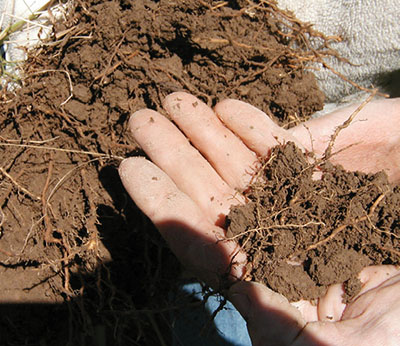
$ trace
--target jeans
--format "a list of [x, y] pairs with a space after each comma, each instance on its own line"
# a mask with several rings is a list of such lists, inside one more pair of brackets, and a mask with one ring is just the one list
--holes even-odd
[[185, 306], [173, 313], [173, 346], [209, 346], [213, 345], [220, 346], [250, 346], [251, 342], [247, 331], [246, 322], [232, 304], [228, 300], [222, 310], [217, 313], [214, 319], [212, 319], [213, 313], [219, 308], [222, 298], [217, 295], [212, 295], [204, 302], [204, 296], [202, 292], [202, 286], [198, 283], [188, 283], [181, 286], [180, 298], [175, 297], [175, 303], [180, 306]]

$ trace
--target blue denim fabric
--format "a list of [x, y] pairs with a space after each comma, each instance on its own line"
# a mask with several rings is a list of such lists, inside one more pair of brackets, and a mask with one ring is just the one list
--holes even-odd
[[[247, 331], [246, 322], [232, 304], [228, 301], [224, 307], [210, 323], [213, 312], [217, 310], [220, 305], [222, 298], [217, 296], [210, 296], [204, 304], [199, 304], [194, 307], [192, 306], [183, 309], [176, 312], [173, 317], [173, 346], [250, 346], [251, 342]], [[190, 283], [182, 286], [182, 292], [185, 296], [188, 302], [200, 302], [204, 301], [204, 297], [202, 293], [202, 286], [198, 283]]]

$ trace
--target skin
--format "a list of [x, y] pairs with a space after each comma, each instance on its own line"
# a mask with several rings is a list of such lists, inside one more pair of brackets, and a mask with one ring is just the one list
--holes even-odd
[[[231, 205], [245, 202], [239, 192], [246, 187], [259, 164], [258, 158], [267, 155], [271, 146], [291, 140], [304, 149], [322, 155], [336, 127], [344, 122], [357, 107], [353, 106], [286, 130], [279, 127], [261, 111], [246, 103], [235, 100], [223, 100], [212, 110], [194, 96], [179, 91], [166, 97], [163, 107], [176, 125], [157, 112], [147, 109], [134, 113], [128, 124], [135, 139], [153, 162], [141, 157], [128, 158], [121, 163], [120, 174], [124, 186], [136, 204], [154, 223], [182, 263], [196, 273], [199, 278], [215, 288], [221, 288], [221, 279], [230, 269], [229, 278], [233, 283], [227, 295], [246, 320], [253, 345], [399, 345], [400, 338], [400, 270], [393, 266], [366, 267], [359, 275], [363, 286], [357, 298], [348, 305], [342, 303], [342, 284], [331, 286], [326, 295], [315, 304], [305, 301], [290, 303], [282, 296], [260, 284], [236, 280], [244, 274], [245, 256], [234, 242], [226, 240], [222, 225]], [[374, 172], [384, 169], [392, 182], [400, 182], [400, 99], [372, 101], [364, 107], [349, 126], [338, 134], [332, 153], [354, 144], [331, 158], [333, 162], [342, 164], [346, 169]]]

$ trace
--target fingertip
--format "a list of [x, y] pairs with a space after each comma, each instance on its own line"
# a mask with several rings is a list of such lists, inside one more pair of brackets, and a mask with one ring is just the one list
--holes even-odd
[[189, 93], [182, 91], [178, 91], [170, 94], [166, 96], [162, 102], [163, 108], [166, 109], [179, 103], [183, 101], [194, 101], [199, 100], [195, 96]]
[[118, 170], [122, 182], [125, 188], [129, 194], [135, 201], [143, 199], [146, 194], [146, 187], [149, 183], [149, 180], [153, 177], [160, 174], [158, 169], [149, 161], [143, 157], [131, 157], [126, 159], [121, 162]]
[[121, 179], [122, 180], [126, 179], [127, 175], [128, 175], [129, 167], [129, 162], [130, 158], [125, 158], [120, 164], [118, 168], [118, 172]]
[[236, 283], [229, 289], [228, 294], [228, 298], [234, 305], [239, 312], [246, 321], [249, 319], [251, 310], [252, 310], [252, 303], [249, 297], [246, 293], [246, 289], [247, 287], [245, 282], [241, 281], [237, 283]]
[[158, 120], [160, 119], [160, 114], [157, 112], [153, 110], [149, 109], [142, 109], [133, 113], [130, 117], [128, 123], [128, 127], [133, 134], [135, 134], [143, 125], [148, 124], [153, 124]]
[[318, 307], [318, 316], [320, 321], [335, 322], [340, 320], [347, 305], [343, 303], [343, 296], [345, 292], [342, 284], [335, 284], [330, 286], [327, 291], [324, 297], [319, 300]]
[[259, 156], [264, 157], [268, 155], [271, 147], [290, 141], [294, 142], [300, 147], [295, 138], [286, 130], [280, 127], [266, 114], [261, 110], [245, 102], [232, 99], [227, 99], [218, 103], [215, 107], [215, 112], [220, 120], [245, 143], [247, 147], [258, 154]]
[[163, 107], [174, 121], [178, 121], [181, 123], [177, 126], [183, 126], [185, 133], [185, 121], [190, 125], [194, 121], [201, 118], [202, 121], [205, 114], [207, 118], [208, 117], [213, 117], [214, 115], [212, 109], [209, 107], [202, 101], [193, 95], [185, 92], [177, 92], [167, 95], [163, 102]]
[[364, 268], [360, 273], [358, 277], [362, 284], [361, 290], [357, 297], [376, 287], [381, 285], [390, 279], [400, 274], [400, 267], [393, 265], [377, 265], [373, 266], [369, 266]]
[[134, 172], [136, 167], [141, 164], [147, 164], [145, 163], [149, 161], [146, 158], [139, 156], [135, 157], [130, 157], [123, 160], [120, 164], [118, 168], [119, 176], [120, 174], [121, 179], [126, 180], [130, 176], [132, 172]]
[[286, 297], [274, 291], [267, 287], [263, 284], [255, 282], [240, 281], [231, 287], [229, 291], [229, 297], [233, 299], [233, 303], [235, 304], [235, 300], [240, 296], [246, 296], [252, 303], [257, 302], [254, 305], [255, 309], [268, 311], [269, 310], [291, 312], [295, 312], [297, 318], [301, 318], [296, 308], [293, 307], [289, 302]]

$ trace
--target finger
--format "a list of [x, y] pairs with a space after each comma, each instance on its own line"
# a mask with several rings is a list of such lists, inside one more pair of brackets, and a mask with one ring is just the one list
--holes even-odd
[[[332, 322], [341, 320], [343, 313], [346, 308], [346, 304], [343, 303], [343, 296], [345, 292], [342, 284], [336, 284], [329, 287], [326, 294], [319, 300], [318, 309], [319, 320], [324, 321], [330, 321]], [[394, 276], [400, 273], [400, 269], [390, 265], [383, 266], [370, 266], [363, 269], [359, 275], [359, 278], [362, 284], [361, 290], [354, 299], [354, 300], [367, 291], [380, 285], [385, 281]]]
[[241, 140], [222, 124], [211, 108], [195, 97], [189, 94], [182, 92], [177, 92], [167, 96], [164, 101], [163, 106], [173, 120], [186, 135], [192, 143], [206, 158], [225, 181], [234, 188], [243, 189], [248, 185], [254, 172], [255, 164], [258, 161], [256, 155], [245, 146]]
[[253, 345], [289, 345], [293, 342], [305, 325], [305, 322], [296, 308], [291, 305], [285, 297], [271, 290], [264, 285], [253, 282], [239, 282], [231, 287], [228, 295], [230, 300], [239, 311], [246, 321], [249, 332]]
[[[330, 321], [332, 322], [341, 320], [343, 313], [346, 308], [346, 304], [343, 303], [343, 296], [345, 292], [342, 284], [337, 284], [330, 286], [324, 297], [320, 298], [318, 306], [318, 312], [319, 320], [324, 321]], [[366, 292], [380, 285], [392, 277], [399, 274], [400, 270], [394, 266], [390, 265], [386, 265], [382, 266], [370, 266], [363, 269], [359, 275], [359, 278], [362, 284], [361, 290], [354, 299], [355, 299]]]
[[359, 275], [359, 278], [362, 284], [361, 290], [358, 296], [376, 287], [381, 285], [390, 279], [400, 274], [400, 268], [396, 266], [392, 265], [380, 265], [378, 266], [370, 266], [363, 269]]
[[175, 183], [181, 191], [185, 193], [196, 202], [210, 220], [214, 222], [221, 218], [221, 215], [226, 215], [229, 211], [230, 206], [234, 201], [233, 197], [236, 195], [236, 191], [224, 182], [222, 178], [217, 174], [213, 168], [189, 142], [185, 136], [165, 117], [154, 111], [145, 109], [137, 112], [133, 114], [129, 122], [130, 128], [135, 139], [155, 164], [163, 170]]
[[[388, 318], [390, 315], [385, 316], [388, 311], [394, 311], [398, 310], [398, 307], [393, 310], [394, 307], [399, 305], [400, 299], [400, 275], [398, 274], [393, 276], [376, 287], [369, 290], [357, 297], [357, 299], [347, 306], [343, 314], [343, 319], [353, 319], [361, 316], [363, 320], [374, 319], [377, 317], [384, 317]], [[394, 318], [398, 318], [398, 312]]]
[[318, 319], [321, 321], [335, 322], [341, 320], [343, 312], [346, 306], [343, 302], [343, 296], [344, 292], [342, 284], [336, 284], [330, 286], [327, 291], [324, 297], [319, 299], [318, 308]]
[[239, 136], [246, 145], [248, 147], [262, 157], [266, 157], [269, 153], [270, 148], [279, 144], [282, 144], [288, 141], [293, 141], [301, 148], [302, 146], [293, 136], [273, 122], [265, 113], [251, 105], [241, 101], [231, 99], [227, 99], [218, 103], [215, 107], [215, 111], [217, 115], [227, 127], [233, 131], [238, 136]]
[[165, 173], [152, 163], [143, 158], [130, 158], [123, 161], [120, 166], [119, 171], [124, 186], [136, 204], [154, 223], [173, 251], [182, 262], [193, 270], [203, 279], [215, 287], [221, 274], [228, 274], [232, 259], [237, 264], [232, 267], [232, 275], [239, 278], [243, 273], [243, 265], [245, 261], [245, 257], [242, 253], [238, 253], [238, 246], [235, 242], [220, 241], [224, 236], [224, 231], [209, 222], [197, 205], [191, 198], [177, 188], [175, 184]]
[[[362, 289], [361, 291], [352, 303], [347, 306], [343, 314], [343, 319], [350, 319], [362, 315], [366, 310], [371, 314], [376, 314], [378, 306], [374, 309], [368, 309], [371, 305], [376, 303], [379, 305], [380, 303], [385, 304], [385, 301], [389, 302], [391, 300], [396, 301], [390, 286], [394, 285], [400, 281], [400, 269], [392, 265], [382, 265], [380, 266], [372, 266], [364, 268], [359, 277], [362, 283]], [[398, 288], [393, 291], [398, 292]]]

